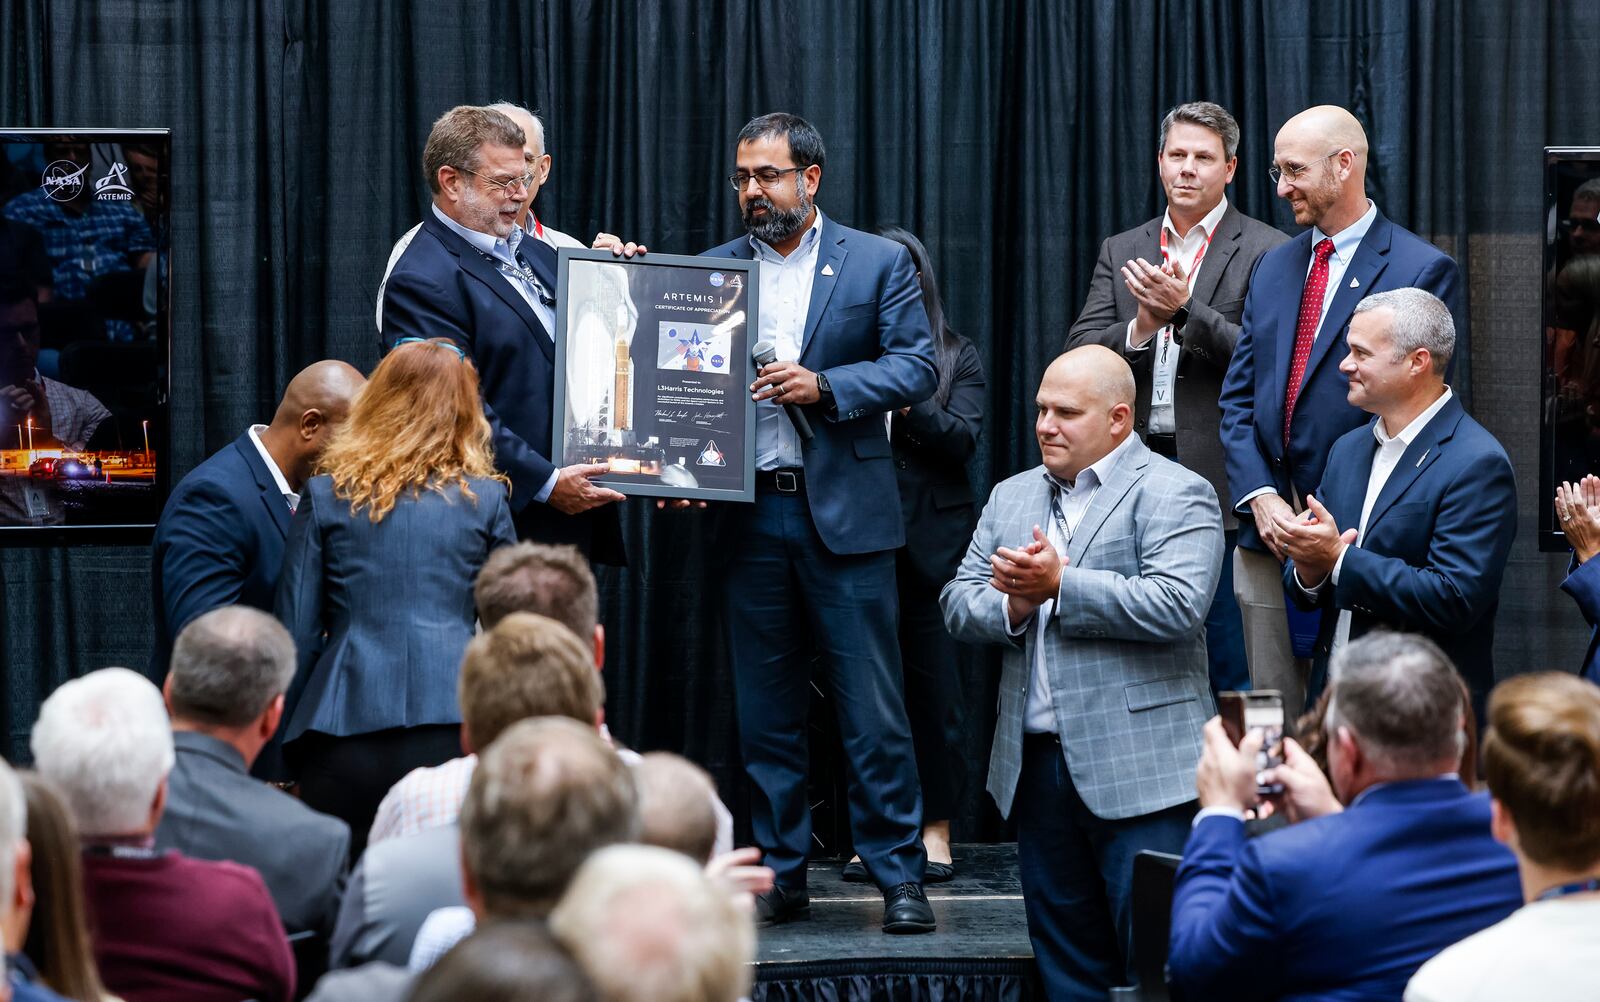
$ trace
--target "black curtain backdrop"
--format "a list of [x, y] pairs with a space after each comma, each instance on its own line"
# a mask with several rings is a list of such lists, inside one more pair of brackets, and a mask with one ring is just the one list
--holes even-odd
[[[1600, 33], [1590, 0], [1123, 2], [1116, 0], [807, 0], [803, 3], [595, 2], [440, 4], [418, 0], [6, 0], [0, 7], [0, 124], [12, 126], [171, 126], [175, 136], [173, 440], [179, 474], [271, 412], [289, 375], [321, 356], [374, 365], [373, 299], [391, 242], [420, 217], [427, 191], [417, 161], [432, 120], [451, 105], [509, 99], [542, 114], [555, 169], [537, 207], [542, 218], [586, 240], [601, 228], [667, 252], [694, 253], [738, 233], [735, 199], [725, 182], [737, 128], [753, 114], [787, 109], [812, 119], [829, 145], [819, 204], [849, 226], [903, 225], [921, 235], [934, 256], [953, 323], [977, 343], [989, 375], [992, 408], [972, 474], [982, 488], [1034, 462], [1031, 395], [1082, 301], [1100, 239], [1159, 211], [1154, 155], [1159, 118], [1172, 103], [1205, 97], [1231, 108], [1244, 129], [1233, 199], [1245, 212], [1293, 229], [1266, 176], [1273, 134], [1288, 116], [1316, 102], [1347, 105], [1366, 123], [1371, 141], [1370, 193], [1387, 215], [1457, 255], [1470, 279], [1472, 331], [1455, 384], [1517, 463], [1522, 531], [1502, 593], [1497, 650], [1501, 674], [1578, 664], [1587, 631], [1557, 588], [1564, 561], [1536, 552], [1540, 252], [1542, 146], [1600, 144]], [[737, 804], [739, 773], [719, 607], [704, 585], [707, 538], [696, 515], [661, 516], [636, 499], [624, 515], [632, 566], [602, 573], [610, 725], [629, 744], [682, 751], [706, 765]], [[83, 548], [0, 552], [0, 714], [11, 757], [23, 757], [38, 701], [62, 680], [110, 664], [142, 665], [150, 645], [147, 549]], [[971, 771], [958, 839], [1002, 834], [982, 789], [995, 694], [993, 655], [972, 652], [966, 661]]]

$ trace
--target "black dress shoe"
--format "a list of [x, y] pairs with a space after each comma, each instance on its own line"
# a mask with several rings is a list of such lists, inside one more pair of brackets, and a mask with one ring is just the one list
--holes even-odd
[[841, 875], [843, 881], [853, 883], [871, 883], [869, 874], [863, 862], [858, 859], [846, 863], [842, 870]]
[[809, 899], [807, 891], [803, 889], [789, 890], [776, 886], [771, 890], [756, 897], [757, 924], [762, 927], [769, 927], [793, 921], [808, 920], [810, 916]]
[[925, 883], [931, 884], [948, 882], [954, 879], [955, 871], [953, 864], [929, 860], [926, 865], [925, 876]]
[[904, 934], [931, 933], [936, 929], [935, 916], [921, 885], [908, 882], [899, 885], [884, 894], [885, 910], [882, 928], [885, 933]]

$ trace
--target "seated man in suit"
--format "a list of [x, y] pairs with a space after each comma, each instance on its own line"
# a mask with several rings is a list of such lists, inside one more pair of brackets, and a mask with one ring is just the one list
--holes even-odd
[[1418, 967], [1442, 948], [1507, 916], [1522, 900], [1513, 856], [1491, 836], [1488, 797], [1470, 792], [1457, 776], [1464, 737], [1464, 711], [1454, 667], [1438, 647], [1423, 637], [1378, 631], [1348, 645], [1337, 660], [1325, 722], [1331, 783], [1292, 739], [1285, 740], [1285, 764], [1262, 775], [1260, 781], [1285, 787], [1274, 807], [1287, 813], [1290, 826], [1249, 840], [1244, 812], [1258, 807], [1256, 757], [1262, 738], [1254, 731], [1235, 749], [1217, 718], [1206, 724], [1206, 748], [1196, 775], [1201, 806], [1176, 877], [1168, 965], [1173, 984], [1191, 999], [1397, 999]]
[[267, 884], [287, 932], [320, 935], [325, 950], [344, 885], [351, 835], [343, 821], [315, 812], [295, 798], [249, 776], [247, 770], [279, 726], [285, 692], [295, 666], [294, 646], [285, 628], [269, 614], [241, 605], [213, 610], [192, 621], [179, 635], [163, 690], [171, 716], [176, 758], [169, 779], [167, 805], [155, 835], [157, 849], [176, 849], [195, 859], [238, 861], [257, 870]]
[[291, 514], [301, 489], [332, 432], [348, 413], [350, 403], [365, 381], [360, 372], [342, 361], [324, 360], [305, 368], [289, 382], [270, 424], [251, 426], [243, 435], [193, 469], [174, 488], [159, 519], [151, 550], [154, 645], [147, 675], [158, 684], [166, 674], [173, 640], [191, 620], [212, 609], [237, 604], [272, 611]]
[[1327, 658], [1345, 643], [1378, 626], [1420, 633], [1440, 644], [1469, 683], [1478, 720], [1483, 720], [1483, 701], [1493, 682], [1493, 630], [1501, 579], [1516, 530], [1516, 493], [1511, 463], [1499, 443], [1467, 413], [1444, 379], [1456, 344], [1454, 323], [1446, 304], [1423, 290], [1406, 288], [1370, 295], [1356, 306], [1347, 339], [1349, 350], [1338, 369], [1348, 380], [1348, 402], [1375, 416], [1368, 425], [1350, 431], [1333, 444], [1320, 485], [1302, 516], [1275, 514], [1275, 531], [1288, 558], [1283, 579], [1300, 606], [1332, 610], [1323, 617], [1311, 697], [1319, 695]]
[[946, 623], [955, 638], [1004, 646], [1000, 704], [987, 787], [1002, 812], [1017, 822], [1019, 869], [1034, 952], [1050, 999], [1098, 999], [1132, 979], [1132, 859], [1140, 850], [1178, 851], [1194, 810], [1192, 779], [1203, 723], [1212, 712], [1203, 624], [1218, 578], [1224, 536], [1215, 493], [1202, 477], [1150, 451], [1133, 432], [1134, 377], [1126, 361], [1106, 347], [1089, 344], [1061, 355], [1047, 369], [1037, 394], [1036, 431], [1044, 463], [995, 487], [955, 578], [940, 595]]
[[[1289, 239], [1283, 232], [1239, 212], [1225, 195], [1238, 163], [1239, 125], [1220, 105], [1202, 101], [1174, 106], [1162, 121], [1156, 168], [1169, 203], [1164, 214], [1104, 241], [1086, 300], [1068, 336], [1068, 346], [1101, 343], [1127, 357], [1139, 384], [1134, 427], [1150, 448], [1205, 476], [1221, 499], [1228, 496], [1226, 475], [1218, 433], [1218, 396], [1238, 338], [1244, 299], [1258, 258]], [[1223, 514], [1227, 545], [1219, 584], [1207, 617], [1207, 651], [1213, 692], [1250, 687], [1239, 613], [1233, 592], [1231, 562], [1238, 525], [1231, 509]]]

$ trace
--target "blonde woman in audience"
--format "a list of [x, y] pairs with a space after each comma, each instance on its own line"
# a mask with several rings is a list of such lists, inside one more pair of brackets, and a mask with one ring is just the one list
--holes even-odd
[[1492, 800], [1491, 824], [1494, 835], [1516, 854], [1526, 904], [1509, 917], [1443, 951], [1419, 970], [1405, 990], [1405, 1002], [1578, 1002], [1597, 998], [1596, 972], [1600, 970], [1600, 687], [1563, 672], [1519, 676], [1502, 683], [1491, 695], [1488, 706], [1489, 729], [1484, 742], [1485, 773]]
[[32, 852], [30, 870], [35, 902], [22, 951], [37, 968], [41, 982], [64, 997], [79, 1002], [120, 1002], [102, 984], [93, 956], [86, 919], [78, 832], [66, 805], [53, 785], [33, 772], [19, 773], [27, 804], [27, 836]]

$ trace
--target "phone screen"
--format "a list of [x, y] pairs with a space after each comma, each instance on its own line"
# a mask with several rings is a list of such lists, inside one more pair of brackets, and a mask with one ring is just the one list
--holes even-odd
[[[1256, 771], [1260, 773], [1282, 764], [1285, 711], [1281, 692], [1269, 690], [1243, 692], [1223, 692], [1218, 695], [1219, 711], [1227, 737], [1238, 747], [1247, 731], [1259, 731], [1262, 735], [1262, 744], [1257, 754]], [[1264, 796], [1282, 793], [1282, 784], [1257, 784], [1258, 795]]]

